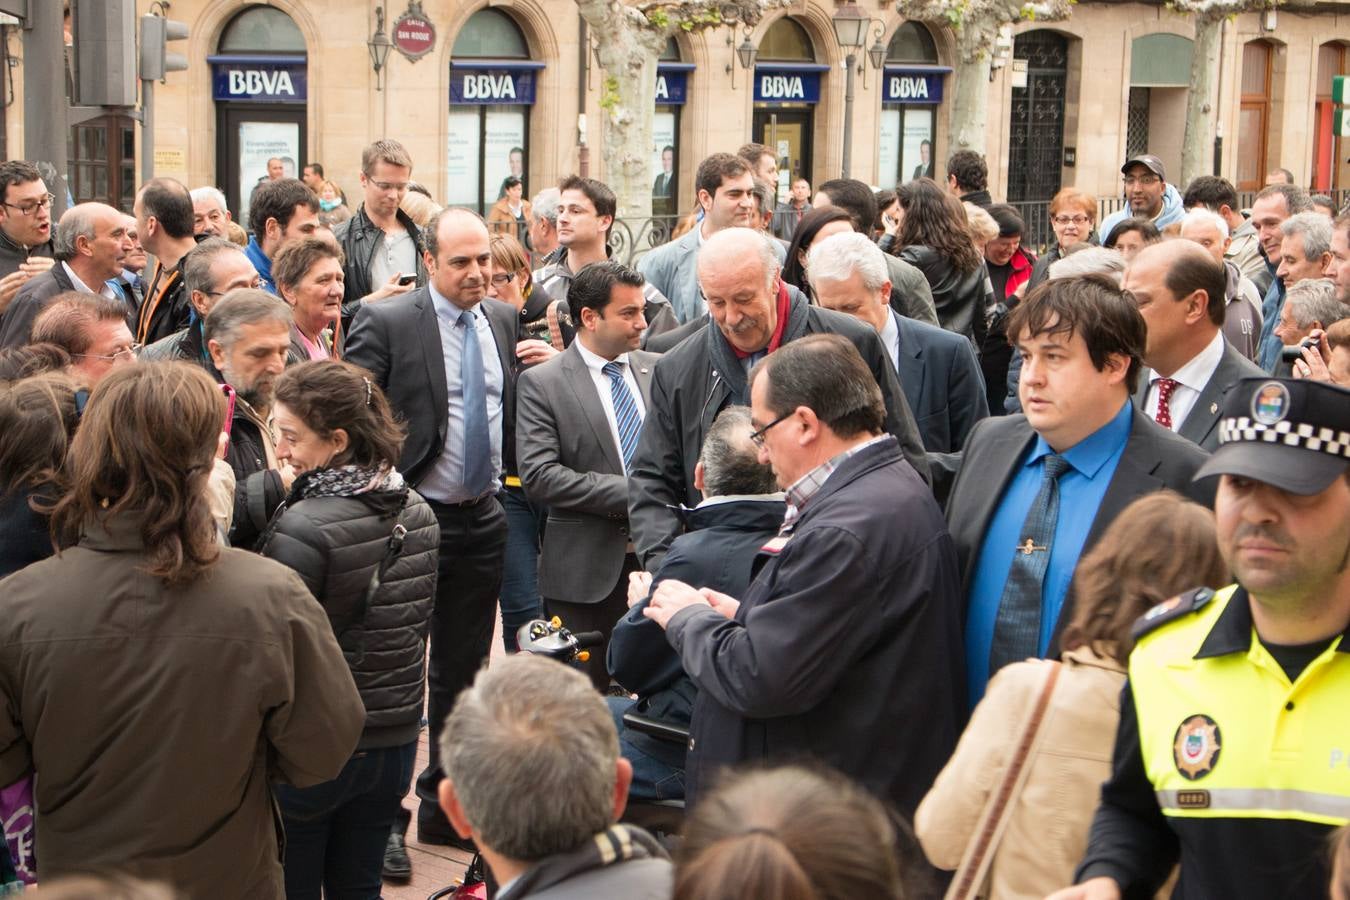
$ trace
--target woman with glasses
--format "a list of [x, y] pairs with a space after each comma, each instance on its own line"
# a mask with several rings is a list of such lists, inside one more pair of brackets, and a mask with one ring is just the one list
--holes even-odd
[[274, 411], [278, 459], [288, 462], [298, 474], [287, 498], [260, 539], [258, 552], [293, 569], [325, 610], [365, 706], [365, 725], [355, 751], [336, 779], [307, 788], [277, 787], [286, 834], [285, 878], [288, 900], [318, 900], [322, 891], [328, 898], [379, 900], [385, 848], [413, 765], [423, 706], [427, 631], [434, 600], [440, 530], [430, 507], [395, 471], [404, 436], [384, 395], [366, 371], [346, 362], [308, 361], [288, 369], [277, 382]]
[[292, 307], [293, 315], [291, 362], [341, 357], [341, 319], [344, 285], [343, 254], [334, 242], [309, 236], [285, 245], [273, 260], [272, 275], [280, 295]]
[[1069, 187], [1061, 190], [1051, 199], [1049, 207], [1050, 221], [1055, 240], [1049, 249], [1037, 259], [1027, 286], [1028, 291], [1038, 286], [1047, 279], [1050, 265], [1054, 262], [1064, 257], [1066, 249], [1080, 243], [1099, 243], [1095, 228], [1098, 207], [1094, 198], [1075, 188]]

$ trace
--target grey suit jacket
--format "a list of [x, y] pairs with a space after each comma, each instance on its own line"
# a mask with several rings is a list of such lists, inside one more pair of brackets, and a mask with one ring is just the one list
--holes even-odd
[[[1228, 388], [1240, 379], [1248, 377], [1265, 377], [1267, 373], [1240, 353], [1233, 345], [1225, 340], [1224, 351], [1218, 366], [1203, 389], [1181, 426], [1176, 433], [1211, 453], [1219, 446], [1218, 427], [1222, 397]], [[1149, 389], [1148, 381], [1141, 377], [1141, 383], [1133, 398], [1136, 408], [1147, 415], [1146, 403]]]
[[[518, 384], [517, 430], [519, 470], [528, 499], [549, 509], [538, 573], [540, 594], [546, 598], [575, 603], [599, 603], [616, 588], [630, 541], [628, 522], [628, 488], [619, 447], [611, 429], [593, 379], [575, 343], [557, 357], [521, 373]], [[628, 357], [646, 409], [650, 407], [650, 383], [657, 355], [635, 350]]]
[[23, 346], [30, 342], [33, 324], [38, 316], [59, 293], [77, 290], [58, 261], [46, 272], [36, 275], [21, 287], [0, 319], [0, 349]]
[[[968, 597], [985, 534], [1012, 477], [1038, 436], [1022, 414], [986, 418], [977, 424], [967, 440], [961, 464], [946, 507], [947, 524], [956, 545], [964, 595]], [[1193, 484], [1192, 477], [1208, 455], [1198, 446], [1163, 428], [1135, 409], [1126, 446], [1092, 523], [1082, 553], [1089, 552], [1113, 520], [1136, 498], [1163, 489], [1171, 489], [1213, 508], [1213, 483]], [[1056, 624], [1051, 653], [1057, 656], [1059, 635], [1073, 614], [1072, 589]]]

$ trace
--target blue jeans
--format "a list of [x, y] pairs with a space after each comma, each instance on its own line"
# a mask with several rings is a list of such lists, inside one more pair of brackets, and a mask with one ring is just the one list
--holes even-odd
[[306, 789], [277, 784], [275, 790], [282, 812], [286, 836], [285, 881], [287, 900], [319, 900], [321, 894], [328, 900], [380, 900], [383, 860], [389, 834], [414, 765], [416, 741], [397, 747], [359, 751], [350, 758], [336, 779]]
[[624, 713], [637, 702], [627, 697], [610, 696], [605, 698], [614, 719], [620, 742], [620, 755], [630, 761], [634, 771], [629, 793], [630, 798], [639, 801], [682, 800], [685, 795], [684, 771], [674, 767], [644, 752], [628, 739], [623, 720]]
[[504, 557], [503, 576], [499, 600], [503, 628], [502, 639], [507, 652], [514, 652], [518, 649], [517, 632], [520, 626], [543, 615], [543, 604], [538, 590], [537, 575], [542, 532], [546, 514], [544, 509], [528, 502], [521, 487], [503, 487], [499, 495], [505, 509], [508, 531]]

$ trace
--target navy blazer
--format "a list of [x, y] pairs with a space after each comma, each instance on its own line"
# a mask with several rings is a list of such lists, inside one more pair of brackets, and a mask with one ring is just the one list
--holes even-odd
[[[440, 330], [429, 288], [423, 287], [406, 294], [376, 302], [362, 304], [353, 319], [344, 350], [344, 360], [367, 369], [383, 389], [397, 417], [407, 425], [407, 434], [398, 468], [414, 488], [424, 478], [444, 448], [448, 423], [448, 389], [440, 336]], [[514, 470], [515, 399], [514, 386], [516, 368], [515, 347], [518, 314], [513, 306], [491, 298], [482, 300], [482, 309], [494, 337], [503, 373], [503, 470]]]
[[925, 450], [929, 453], [946, 453], [960, 451], [975, 424], [990, 414], [982, 373], [971, 342], [963, 336], [919, 321], [894, 315], [900, 336], [900, 348], [897, 371], [902, 390], [916, 421]]

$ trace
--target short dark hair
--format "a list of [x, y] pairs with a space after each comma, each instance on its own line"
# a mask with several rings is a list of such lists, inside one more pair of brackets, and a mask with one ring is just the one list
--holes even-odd
[[827, 181], [817, 187], [817, 193], [825, 193], [830, 199], [831, 205], [843, 209], [850, 214], [855, 232], [868, 234], [878, 215], [875, 195], [867, 184], [856, 179], [840, 178]]
[[1133, 394], [1137, 386], [1146, 340], [1146, 324], [1135, 303], [1111, 278], [1100, 275], [1086, 275], [1048, 281], [1035, 288], [1008, 316], [1006, 331], [1009, 342], [1014, 345], [1024, 331], [1033, 337], [1044, 334], [1080, 335], [1086, 345], [1094, 368], [1102, 372], [1110, 355], [1119, 354], [1129, 359], [1125, 383], [1128, 393]]
[[313, 173], [321, 178], [325, 177], [324, 167], [319, 162], [312, 162], [305, 165], [303, 168], [311, 169]]
[[761, 143], [750, 142], [743, 145], [739, 148], [736, 155], [747, 162], [752, 170], [757, 169], [763, 157], [770, 156], [777, 160], [777, 156], [771, 148]]
[[1145, 244], [1156, 243], [1161, 240], [1161, 234], [1156, 226], [1148, 218], [1134, 217], [1125, 219], [1117, 223], [1105, 237], [1102, 242], [1102, 246], [1110, 249], [1114, 249], [1120, 237], [1131, 232], [1138, 232]]
[[[311, 189], [298, 179], [284, 178], [273, 181], [264, 182], [257, 188], [250, 201], [249, 218], [249, 230], [260, 239], [265, 232], [266, 221], [274, 218], [281, 229], [285, 230], [294, 216], [296, 208], [303, 205], [316, 214], [320, 208], [318, 198]], [[191, 225], [191, 205], [189, 201], [189, 225]]]
[[662, 149], [662, 153], [669, 151], [673, 153], [675, 149], [673, 145], [666, 144]]
[[1286, 183], [1290, 185], [1295, 184], [1295, 177], [1291, 171], [1286, 168], [1280, 167], [1276, 167], [1267, 174], [1279, 174], [1284, 178]]
[[988, 166], [982, 155], [970, 150], [958, 150], [949, 157], [946, 167], [947, 174], [955, 177], [957, 185], [968, 193], [987, 189]]
[[999, 229], [999, 237], [1004, 238], [1024, 235], [1026, 226], [1024, 220], [1015, 207], [1008, 204], [993, 204], [984, 210], [993, 218]]
[[725, 179], [738, 177], [751, 172], [751, 168], [744, 159], [730, 153], [714, 153], [706, 158], [699, 164], [695, 181], [696, 192], [704, 191], [714, 198]]
[[523, 185], [522, 179], [514, 175], [507, 175], [502, 182], [501, 188], [504, 190]]
[[1199, 253], [1183, 253], [1173, 260], [1166, 270], [1164, 285], [1174, 297], [1181, 298], [1187, 296], [1197, 290], [1204, 290], [1207, 296], [1207, 313], [1211, 322], [1220, 327], [1224, 324], [1226, 309], [1226, 286], [1227, 278], [1225, 267], [1203, 250]]
[[750, 383], [762, 375], [768, 378], [767, 405], [776, 416], [789, 413], [799, 407], [807, 407], [840, 438], [848, 438], [863, 434], [878, 434], [883, 432], [886, 412], [880, 388], [855, 346], [843, 336], [832, 334], [813, 334], [788, 343], [758, 362], [750, 374]]
[[32, 330], [32, 341], [36, 343], [53, 344], [60, 347], [73, 357], [80, 356], [88, 351], [93, 342], [92, 328], [98, 323], [105, 321], [125, 321], [127, 313], [125, 303], [97, 294], [87, 294], [80, 292], [64, 292], [55, 296], [36, 318]]
[[0, 163], [0, 200], [4, 200], [7, 196], [8, 187], [12, 185], [25, 184], [40, 180], [42, 176], [37, 167], [28, 161], [15, 159]]
[[1228, 180], [1217, 176], [1205, 175], [1196, 177], [1187, 187], [1183, 196], [1183, 207], [1189, 209], [1199, 206], [1203, 206], [1213, 212], [1218, 212], [1221, 206], [1227, 206], [1236, 213], [1239, 208], [1239, 201], [1236, 189]]
[[220, 255], [227, 252], [243, 252], [243, 248], [223, 238], [212, 237], [202, 241], [184, 256], [182, 264], [184, 289], [190, 297], [194, 291], [209, 293], [214, 287], [211, 275], [211, 270]]
[[611, 301], [613, 288], [618, 284], [641, 288], [645, 285], [645, 277], [634, 269], [612, 260], [607, 260], [586, 265], [575, 275], [567, 292], [567, 300], [573, 316], [580, 322], [580, 309], [587, 308], [601, 315]]
[[405, 434], [403, 429], [396, 421], [384, 393], [368, 371], [348, 362], [333, 360], [312, 360], [289, 367], [277, 381], [275, 397], [321, 437], [326, 438], [341, 427], [348, 435], [348, 446], [330, 461], [329, 466], [397, 466]]
[[1256, 194], [1254, 200], [1261, 200], [1278, 194], [1284, 197], [1287, 209], [1290, 216], [1303, 212], [1312, 211], [1311, 199], [1306, 191], [1292, 184], [1274, 184], [1266, 186]]
[[146, 182], [141, 189], [140, 198], [143, 214], [147, 217], [154, 217], [169, 237], [176, 239], [191, 238], [194, 233], [194, 213], [192, 200], [188, 189], [176, 179], [165, 177], [156, 177]]
[[590, 200], [594, 206], [598, 216], [608, 216], [612, 218], [616, 215], [617, 207], [617, 201], [616, 196], [610, 187], [603, 182], [596, 179], [573, 175], [569, 175], [560, 182], [558, 187], [559, 193], [569, 190], [575, 190], [580, 192]]

